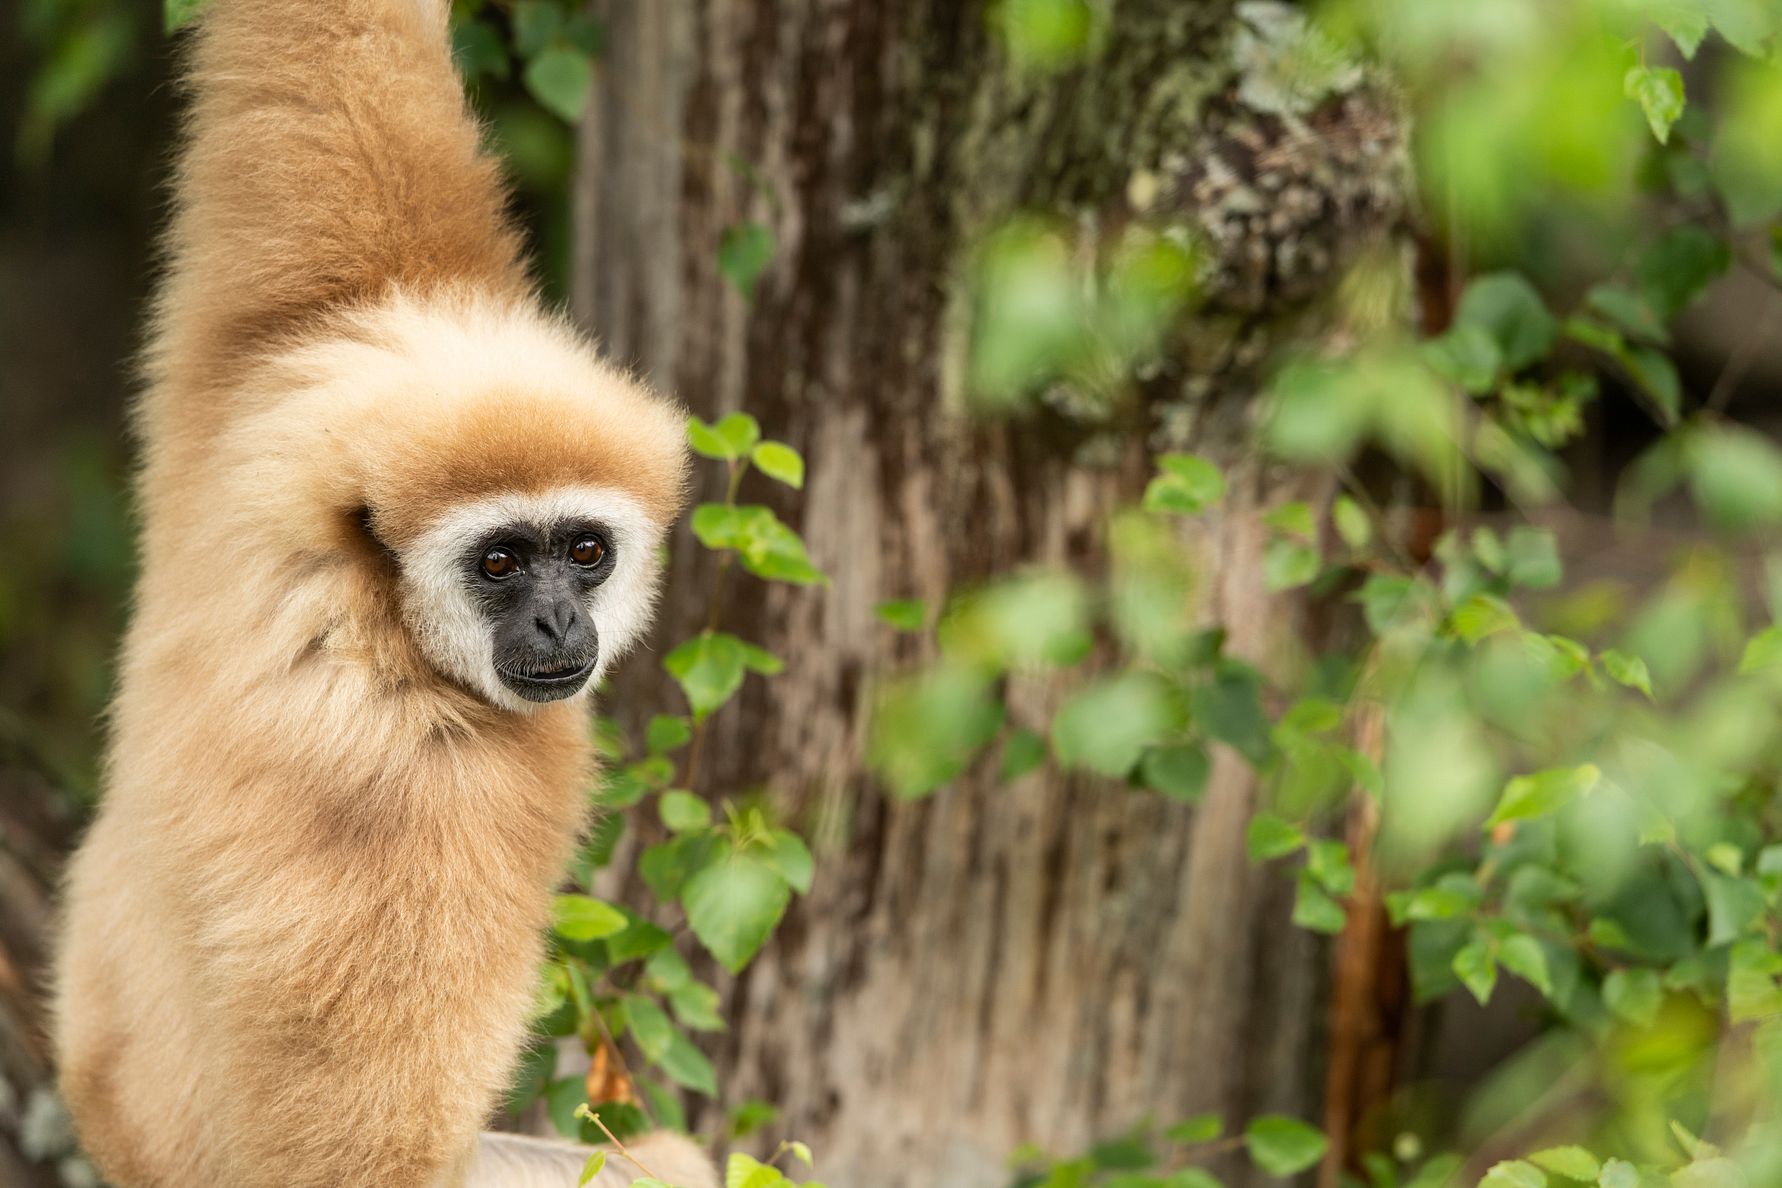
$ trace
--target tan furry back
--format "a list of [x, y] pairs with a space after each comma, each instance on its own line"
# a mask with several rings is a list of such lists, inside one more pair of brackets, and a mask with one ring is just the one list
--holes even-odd
[[[58, 955], [55, 1036], [62, 1087], [84, 1144], [118, 1188], [457, 1188], [477, 1166], [478, 1139], [524, 1039], [552, 894], [583, 818], [592, 766], [585, 706], [565, 701], [521, 713], [499, 710], [434, 670], [404, 623], [405, 548], [467, 499], [592, 486], [622, 494], [658, 537], [679, 507], [684, 457], [680, 416], [536, 305], [526, 282], [495, 167], [481, 152], [450, 59], [442, 0], [210, 0], [190, 58], [192, 106], [139, 418], [141, 566], [112, 715], [102, 810], [71, 865]], [[693, 1148], [664, 1139], [688, 1188], [713, 1182]], [[566, 1166], [576, 1153], [501, 1147], [502, 1158]]]

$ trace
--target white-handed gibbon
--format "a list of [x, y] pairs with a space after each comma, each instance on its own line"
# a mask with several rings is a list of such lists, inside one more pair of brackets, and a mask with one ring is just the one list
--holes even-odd
[[[658, 541], [683, 499], [684, 435], [678, 410], [608, 365], [534, 297], [495, 164], [482, 152], [450, 56], [445, 0], [211, 0], [189, 50], [190, 116], [176, 177], [168, 253], [139, 400], [141, 565], [114, 708], [102, 808], [71, 867], [58, 959], [55, 1034], [62, 1086], [81, 1136], [106, 1178], [123, 1188], [444, 1188], [458, 1185], [573, 1184], [586, 1150], [480, 1135], [524, 1040], [551, 896], [582, 821], [592, 767], [585, 693], [650, 618]], [[638, 1154], [660, 1176], [692, 1188], [713, 1184], [713, 1168], [688, 1141], [666, 1133], [641, 1140]], [[600, 1184], [628, 1182], [614, 1158]]]

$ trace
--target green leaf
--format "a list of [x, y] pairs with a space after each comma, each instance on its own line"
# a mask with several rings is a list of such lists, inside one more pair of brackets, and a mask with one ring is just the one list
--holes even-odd
[[620, 910], [604, 902], [580, 894], [563, 894], [555, 897], [553, 904], [553, 932], [570, 941], [592, 941], [616, 934], [628, 928], [629, 920]]
[[[453, 56], [462, 75], [469, 81], [485, 76], [506, 80], [511, 74], [511, 63], [505, 44], [495, 28], [479, 20], [465, 20], [453, 28]], [[166, 8], [171, 22], [175, 8], [196, 9], [204, 0], [169, 0]], [[171, 32], [178, 26], [170, 24], [167, 32]]]
[[763, 1101], [751, 1099], [740, 1103], [729, 1112], [726, 1125], [729, 1138], [745, 1138], [775, 1121], [779, 1115], [779, 1110], [771, 1104]]
[[691, 518], [691, 525], [698, 540], [708, 548], [719, 550], [726, 549], [737, 550], [742, 548], [747, 536], [751, 517], [749, 509], [727, 504], [705, 503], [696, 507]]
[[1273, 593], [1299, 587], [1311, 582], [1318, 574], [1321, 562], [1317, 547], [1284, 538], [1269, 540], [1264, 557], [1264, 587]]
[[1770, 626], [1752, 637], [1745, 645], [1738, 670], [1740, 675], [1746, 675], [1775, 668], [1782, 664], [1782, 626]]
[[1447, 877], [1435, 885], [1405, 892], [1395, 892], [1386, 897], [1395, 925], [1410, 921], [1431, 921], [1456, 919], [1470, 916], [1481, 905], [1483, 892], [1472, 879], [1460, 875]]
[[1482, 1006], [1488, 1003], [1497, 980], [1497, 964], [1488, 940], [1482, 937], [1476, 937], [1456, 953], [1452, 961], [1452, 970]]
[[664, 667], [674, 677], [686, 696], [695, 722], [702, 721], [726, 702], [740, 688], [744, 673], [744, 656], [741, 641], [730, 635], [708, 631], [679, 645], [664, 658]]
[[919, 600], [907, 599], [882, 602], [875, 609], [876, 616], [883, 622], [899, 631], [908, 632], [921, 631], [927, 623], [927, 605]]
[[1309, 504], [1303, 501], [1294, 501], [1279, 505], [1269, 510], [1263, 517], [1263, 523], [1274, 532], [1306, 542], [1311, 542], [1316, 536], [1315, 521]]
[[1546, 1188], [1547, 1178], [1538, 1168], [1524, 1161], [1514, 1160], [1499, 1163], [1491, 1167], [1479, 1184], [1479, 1188]]
[[1502, 352], [1491, 332], [1481, 325], [1457, 323], [1441, 335], [1424, 344], [1420, 354], [1436, 373], [1457, 384], [1472, 395], [1486, 395], [1496, 386], [1503, 363]]
[[667, 1050], [657, 1063], [664, 1073], [678, 1085], [713, 1098], [717, 1095], [715, 1070], [709, 1060], [685, 1034], [676, 1029], [673, 1033]]
[[662, 755], [686, 745], [691, 740], [692, 732], [690, 723], [682, 716], [657, 714], [650, 719], [646, 731], [646, 748], [652, 755]]
[[784, 662], [767, 650], [745, 641], [738, 641], [742, 654], [742, 659], [745, 669], [761, 675], [772, 676], [784, 671]]
[[735, 458], [740, 458], [749, 455], [760, 439], [759, 424], [753, 416], [743, 412], [732, 412], [719, 419], [713, 426], [714, 432], [723, 439]]
[[659, 1067], [676, 1083], [712, 1095], [715, 1091], [715, 1079], [709, 1063], [670, 1020], [666, 1012], [649, 999], [638, 995], [628, 995], [624, 1000], [631, 1033], [646, 1058]]
[[1454, 608], [1449, 617], [1449, 628], [1457, 638], [1469, 644], [1475, 644], [1491, 636], [1518, 628], [1520, 624], [1515, 612], [1503, 600], [1491, 595], [1479, 593], [1473, 595]]
[[1023, 70], [1052, 71], [1067, 67], [1081, 60], [1088, 50], [1095, 26], [1095, 10], [1088, 0], [1005, 0], [992, 9], [993, 26], [1011, 59]]
[[579, 1188], [588, 1184], [604, 1167], [606, 1160], [606, 1153], [602, 1151], [597, 1151], [588, 1157], [583, 1166], [577, 1182]]
[[1220, 662], [1213, 681], [1193, 688], [1191, 717], [1207, 737], [1230, 745], [1253, 764], [1260, 765], [1267, 762], [1272, 752], [1267, 718], [1261, 704], [1262, 689], [1260, 675], [1240, 662]]
[[1496, 343], [1508, 370], [1517, 371], [1543, 358], [1551, 348], [1557, 336], [1558, 325], [1533, 286], [1520, 274], [1504, 272], [1476, 277], [1467, 287], [1456, 310], [1456, 322], [1476, 326], [1486, 331]]
[[575, 1141], [583, 1138], [582, 1123], [577, 1113], [577, 1109], [587, 1104], [586, 1079], [582, 1076], [570, 1076], [555, 1080], [548, 1086], [544, 1095], [548, 1114], [554, 1127], [561, 1136]]
[[1592, 309], [1608, 318], [1630, 337], [1656, 343], [1664, 343], [1668, 337], [1657, 313], [1643, 293], [1613, 285], [1603, 284], [1592, 287], [1585, 299]]
[[1159, 474], [1148, 484], [1143, 501], [1144, 510], [1190, 515], [1199, 513], [1221, 501], [1226, 489], [1224, 477], [1216, 466], [1202, 458], [1189, 454], [1166, 454], [1158, 459]]
[[1640, 1188], [1641, 1178], [1639, 1171], [1631, 1164], [1619, 1159], [1610, 1159], [1603, 1164], [1598, 1181], [1599, 1188]]
[[1513, 778], [1506, 786], [1494, 811], [1485, 824], [1487, 829], [1507, 821], [1531, 819], [1552, 813], [1574, 799], [1591, 791], [1600, 779], [1600, 769], [1591, 763], [1576, 767], [1556, 768]]
[[1734, 878], [1705, 870], [1700, 876], [1708, 908], [1709, 924], [1708, 944], [1712, 946], [1724, 944], [1738, 939], [1755, 926], [1765, 913], [1766, 903], [1762, 888], [1754, 880]]
[[1705, 13], [1685, 5], [1675, 5], [1654, 13], [1652, 19], [1673, 41], [1686, 59], [1693, 60], [1709, 30], [1709, 21]]
[[1676, 69], [1636, 66], [1628, 71], [1624, 79], [1624, 91], [1627, 97], [1638, 102], [1657, 140], [1662, 144], [1668, 143], [1671, 128], [1682, 114], [1685, 106], [1684, 79]]
[[1146, 751], [1141, 762], [1140, 777], [1145, 786], [1171, 799], [1189, 803], [1197, 802], [1203, 796], [1210, 771], [1210, 761], [1203, 747], [1190, 743], [1182, 743], [1153, 747]]
[[1506, 558], [1506, 576], [1512, 585], [1534, 589], [1548, 589], [1558, 585], [1562, 577], [1562, 568], [1554, 535], [1550, 531], [1519, 525], [1510, 532], [1505, 548]]
[[711, 823], [711, 808], [705, 800], [688, 791], [673, 789], [663, 792], [658, 802], [658, 811], [664, 824], [671, 832], [680, 833], [707, 828]]
[[1300, 1120], [1278, 1115], [1267, 1115], [1254, 1119], [1246, 1129], [1244, 1139], [1249, 1156], [1256, 1165], [1269, 1175], [1280, 1177], [1292, 1176], [1311, 1167], [1323, 1157], [1327, 1144], [1324, 1134]]
[[1649, 968], [1634, 967], [1612, 971], [1603, 979], [1602, 994], [1605, 1005], [1616, 1016], [1640, 1028], [1650, 1028], [1655, 1022], [1664, 996], [1658, 974]]
[[725, 1024], [717, 1012], [719, 996], [716, 990], [705, 984], [691, 980], [669, 991], [668, 998], [676, 1017], [686, 1026], [700, 1030], [724, 1030]]
[[1213, 1113], [1205, 1113], [1190, 1117], [1167, 1128], [1164, 1132], [1164, 1138], [1169, 1142], [1182, 1145], [1192, 1145], [1214, 1141], [1220, 1137], [1224, 1129], [1223, 1121], [1220, 1115]]
[[773, 829], [759, 849], [767, 860], [794, 889], [801, 894], [809, 892], [814, 874], [814, 862], [809, 850], [802, 839], [790, 831], [782, 828]]
[[1727, 272], [1732, 262], [1732, 252], [1725, 242], [1704, 228], [1692, 222], [1678, 227], [1659, 239], [1642, 257], [1638, 266], [1638, 278], [1642, 293], [1661, 322], [1668, 322], [1697, 300], [1710, 283]]
[[783, 1174], [775, 1167], [760, 1162], [745, 1154], [733, 1152], [728, 1159], [725, 1175], [725, 1188], [774, 1188], [787, 1181]]
[[1372, 523], [1365, 510], [1354, 500], [1347, 496], [1339, 496], [1335, 501], [1333, 509], [1333, 520], [1339, 536], [1353, 550], [1360, 550], [1368, 545], [1372, 537]]
[[1654, 699], [1648, 668], [1644, 659], [1613, 649], [1602, 652], [1599, 658], [1605, 671], [1611, 679], [1622, 686], [1636, 690], [1644, 694], [1649, 701]]
[[1782, 988], [1777, 985], [1777, 975], [1782, 972], [1782, 956], [1761, 940], [1746, 940], [1734, 944], [1729, 954], [1726, 993], [1728, 1016], [1732, 1022], [1738, 1023], [1782, 1014]]
[[1662, 352], [1650, 347], [1633, 345], [1617, 353], [1616, 357], [1639, 387], [1652, 399], [1664, 415], [1668, 425], [1674, 423], [1681, 414], [1682, 402], [1682, 389], [1681, 380], [1674, 363]]
[[1052, 727], [1053, 746], [1061, 764], [1084, 768], [1109, 776], [1125, 777], [1139, 761], [1146, 748], [1161, 741], [1180, 725], [1181, 711], [1164, 682], [1135, 671], [1098, 682], [1073, 696], [1056, 714]]
[[743, 451], [735, 449], [728, 439], [713, 426], [706, 423], [696, 416], [689, 416], [687, 428], [689, 446], [696, 454], [718, 460], [735, 461], [743, 456]]
[[981, 674], [967, 668], [945, 665], [887, 687], [874, 713], [868, 755], [870, 765], [899, 797], [924, 796], [958, 775], [982, 747], [995, 737], [1003, 722], [1003, 708]]
[[560, 46], [545, 49], [527, 63], [522, 75], [526, 88], [544, 108], [570, 124], [578, 123], [585, 109], [593, 75], [592, 64], [587, 54], [576, 49]]
[[1573, 1179], [1590, 1182], [1597, 1178], [1601, 1169], [1596, 1157], [1583, 1148], [1576, 1146], [1561, 1146], [1540, 1151], [1529, 1156], [1529, 1161], [1550, 1172]]
[[760, 506], [747, 506], [737, 509], [741, 518], [739, 549], [744, 568], [759, 577], [801, 585], [822, 583], [825, 577], [810, 561], [802, 538], [768, 509]]
[[1545, 997], [1552, 998], [1553, 985], [1544, 949], [1536, 938], [1525, 934], [1515, 934], [1503, 940], [1497, 955], [1502, 965], [1531, 985]]
[[1306, 872], [1302, 871], [1298, 877], [1295, 903], [1292, 912], [1292, 921], [1295, 925], [1312, 931], [1333, 935], [1341, 933], [1346, 925], [1347, 917], [1344, 908], [1334, 899]]
[[647, 848], [638, 860], [638, 871], [657, 898], [666, 902], [677, 899], [690, 876], [705, 865], [719, 845], [718, 839], [710, 833], [692, 833], [677, 836], [670, 841]]
[[1305, 844], [1307, 838], [1301, 829], [1280, 817], [1270, 813], [1258, 813], [1248, 825], [1246, 845], [1251, 862], [1267, 861], [1291, 854]]
[[803, 458], [790, 446], [774, 441], [764, 441], [755, 446], [750, 455], [754, 465], [766, 475], [796, 489], [801, 489], [804, 483], [805, 465]]
[[1702, 506], [1719, 525], [1736, 531], [1771, 525], [1782, 519], [1782, 451], [1760, 434], [1740, 427], [1717, 425], [1701, 430], [1690, 439], [1688, 451], [1691, 489]]
[[783, 914], [792, 894], [786, 878], [764, 857], [749, 851], [725, 850], [685, 881], [680, 898], [695, 936], [730, 973], [739, 973], [763, 944]]
[[672, 948], [663, 948], [651, 955], [645, 963], [645, 974], [666, 992], [687, 985], [692, 979], [691, 969], [684, 957]]
[[164, 0], [163, 11], [163, 27], [166, 34], [170, 36], [195, 19], [208, 4], [209, 0]]
[[1004, 742], [1000, 775], [1000, 779], [1005, 782], [1013, 781], [1039, 768], [1046, 760], [1047, 749], [1044, 737], [1031, 729], [1021, 728], [1012, 732]]
[[770, 228], [751, 221], [727, 227], [721, 236], [718, 251], [718, 266], [721, 273], [746, 301], [751, 301], [760, 278], [771, 261], [774, 251], [774, 238]]

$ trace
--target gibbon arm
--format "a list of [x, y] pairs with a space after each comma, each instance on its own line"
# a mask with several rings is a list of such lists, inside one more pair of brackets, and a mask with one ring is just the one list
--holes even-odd
[[216, 385], [227, 385], [250, 360], [335, 308], [375, 301], [395, 286], [422, 297], [451, 286], [521, 296], [528, 287], [497, 163], [482, 152], [450, 55], [444, 0], [213, 0], [196, 30], [187, 84], [193, 97], [185, 147], [176, 178], [168, 283], [162, 293], [150, 361], [153, 401], [179, 402], [203, 393], [199, 411], [169, 410], [175, 431], [214, 429]]

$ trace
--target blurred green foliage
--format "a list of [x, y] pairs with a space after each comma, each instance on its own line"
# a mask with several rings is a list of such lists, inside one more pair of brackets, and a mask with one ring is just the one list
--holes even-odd
[[[1513, 979], [1540, 1005], [1538, 1038], [1504, 1060], [1456, 1119], [1406, 1132], [1345, 1181], [1371, 1188], [1766, 1185], [1782, 1181], [1782, 744], [1782, 637], [1771, 543], [1782, 520], [1782, 452], [1767, 434], [1728, 418], [1724, 384], [1694, 392], [1675, 355], [1677, 322], [1728, 273], [1782, 290], [1782, 8], [1755, 0], [1335, 0], [1316, 9], [1316, 44], [1393, 82], [1414, 128], [1414, 166], [1431, 238], [1467, 278], [1431, 333], [1415, 334], [1404, 314], [1277, 360], [1261, 408], [1258, 448], [1297, 469], [1334, 475], [1342, 493], [1326, 504], [1282, 501], [1262, 513], [1263, 583], [1274, 597], [1349, 607], [1366, 630], [1354, 648], [1300, 639], [1264, 667], [1227, 654], [1224, 629], [1202, 611], [1195, 577], [1211, 564], [1194, 521], [1233, 517], [1220, 467], [1195, 454], [1163, 454], [1141, 505], [1109, 523], [1114, 564], [1104, 576], [1024, 572], [954, 596], [942, 607], [889, 603], [880, 613], [900, 631], [933, 631], [935, 660], [884, 690], [870, 760], [894, 794], [927, 797], [978, 764], [1013, 780], [1045, 767], [1117, 780], [1135, 793], [1199, 800], [1220, 746], [1249, 761], [1267, 794], [1249, 829], [1250, 856], [1294, 879], [1297, 926], [1340, 934], [1356, 909], [1357, 857], [1333, 835], [1360, 800], [1378, 809], [1367, 861], [1393, 925], [1405, 929], [1417, 1000], [1494, 1000]], [[1070, 390], [1087, 405], [1133, 399], [1146, 362], [1172, 351], [1195, 306], [1195, 237], [1170, 226], [1121, 231], [1127, 242], [1172, 244], [1180, 262], [1145, 272], [1132, 335], [1106, 331], [1123, 286], [1118, 252], [1023, 215], [990, 236], [977, 258], [970, 383], [987, 408], [1017, 414]], [[1592, 423], [1639, 415], [1645, 447], [1621, 472], [1614, 507], [1626, 533], [1646, 532], [1657, 510], [1698, 527], [1648, 589], [1570, 581], [1566, 505], [1579, 446]], [[1132, 1134], [1077, 1158], [1018, 1157], [1033, 1185], [1204, 1188], [1218, 1181], [1192, 1164], [1227, 1147], [1218, 1120]], [[1056, 43], [1093, 62], [1094, 43], [1045, 5], [1028, 27], [1003, 31], [1011, 60], [1057, 68]], [[1401, 510], [1355, 476], [1383, 458], [1416, 481], [1393, 488], [1449, 523], [1426, 559], [1407, 546]], [[1011, 685], [1053, 673], [1074, 688], [1044, 721], [1004, 701]], [[1508, 1133], [1528, 1154], [1478, 1166], [1472, 1150], [1503, 1151]], [[1319, 1159], [1309, 1142], [1307, 1162], [1257, 1163], [1283, 1175]], [[1240, 5], [1257, 20], [1282, 6]]]

